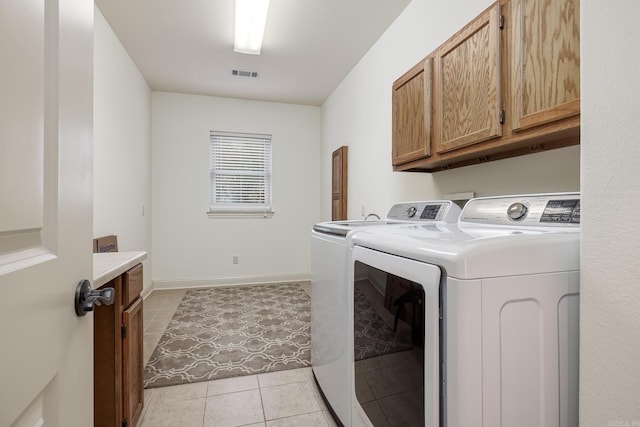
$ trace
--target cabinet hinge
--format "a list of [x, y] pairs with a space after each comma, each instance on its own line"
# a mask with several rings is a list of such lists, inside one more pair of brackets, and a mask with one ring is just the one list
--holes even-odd
[[127, 419], [123, 419], [122, 422], [122, 427], [128, 427], [128, 421]]
[[502, 31], [504, 29], [505, 19], [504, 20], [504, 15], [501, 15], [499, 21], [499, 27]]
[[505, 112], [504, 110], [500, 110], [499, 115], [499, 122], [500, 124], [504, 124], [505, 122]]
[[[121, 334], [122, 338], [125, 338], [127, 334], [127, 325], [122, 325], [121, 328]], [[122, 421], [124, 422], [127, 420]]]

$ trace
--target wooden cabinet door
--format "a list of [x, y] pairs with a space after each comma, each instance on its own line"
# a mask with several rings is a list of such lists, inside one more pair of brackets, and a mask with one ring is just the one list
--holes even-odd
[[392, 93], [392, 164], [395, 166], [409, 161], [421, 159], [430, 156], [431, 152], [432, 80], [432, 58], [430, 57], [415, 66], [401, 77], [393, 84]]
[[125, 329], [123, 335], [123, 403], [124, 419], [128, 421], [128, 426], [136, 426], [142, 411], [144, 398], [143, 381], [143, 323], [142, 310], [143, 302], [142, 298], [138, 298], [130, 307], [123, 311], [123, 326]]
[[123, 352], [121, 335], [122, 331], [122, 306], [120, 301], [122, 290], [122, 276], [118, 276], [98, 289], [113, 288], [115, 297], [114, 305], [107, 305], [96, 306], [93, 313], [94, 333], [94, 427], [117, 427], [122, 425], [122, 405], [123, 397], [121, 380], [123, 376], [121, 356]]
[[348, 173], [348, 146], [343, 146], [332, 153], [332, 221], [343, 220], [347, 220]]
[[512, 85], [514, 93], [514, 102], [512, 126], [515, 131], [529, 128], [579, 114], [580, 110], [580, 57], [579, 0], [513, 0], [512, 6], [515, 12], [514, 23], [512, 27], [512, 60], [514, 64], [512, 76]]
[[441, 46], [436, 53], [435, 64], [435, 91], [437, 123], [434, 127], [435, 148], [439, 154], [501, 136], [501, 117], [502, 102], [500, 92], [500, 5], [496, 3]]

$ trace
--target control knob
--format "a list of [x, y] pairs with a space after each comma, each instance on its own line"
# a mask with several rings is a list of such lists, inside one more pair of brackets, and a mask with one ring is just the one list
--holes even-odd
[[414, 206], [412, 206], [408, 208], [406, 212], [408, 217], [408, 218], [412, 218], [416, 215], [417, 211], [417, 208]]
[[507, 213], [508, 217], [512, 220], [517, 221], [524, 219], [528, 211], [528, 209], [526, 205], [520, 202], [512, 203], [508, 208]]

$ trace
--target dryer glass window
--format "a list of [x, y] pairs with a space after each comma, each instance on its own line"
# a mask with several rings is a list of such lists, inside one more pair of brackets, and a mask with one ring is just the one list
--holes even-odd
[[374, 426], [424, 426], [424, 355], [425, 295], [423, 287], [416, 283], [382, 271], [360, 262], [355, 262], [356, 277], [364, 278], [354, 282], [354, 344], [355, 386], [356, 398], [361, 408]]

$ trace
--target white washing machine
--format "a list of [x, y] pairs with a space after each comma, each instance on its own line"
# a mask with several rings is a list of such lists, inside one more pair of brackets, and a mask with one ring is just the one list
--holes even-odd
[[[352, 236], [352, 280], [351, 311], [353, 378], [353, 426], [503, 427], [574, 427], [578, 425], [579, 247], [580, 200], [578, 192], [558, 194], [513, 196], [473, 199], [465, 205], [457, 225], [439, 229], [418, 224], [355, 231]], [[386, 276], [384, 288], [374, 283], [380, 275]], [[366, 270], [368, 275], [355, 274]]]
[[351, 301], [350, 280], [351, 234], [356, 230], [394, 226], [407, 223], [436, 224], [455, 223], [461, 208], [449, 201], [431, 201], [397, 203], [392, 206], [385, 219], [370, 221], [364, 220], [327, 222], [316, 224], [312, 229], [311, 250], [312, 303], [311, 320], [311, 359], [314, 376], [334, 417], [342, 425], [351, 426], [351, 416], [352, 362], [350, 354], [350, 314], [349, 301]]

